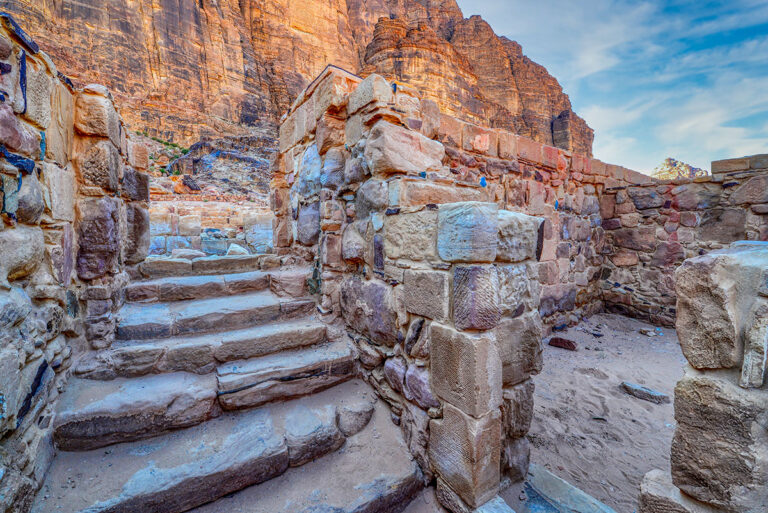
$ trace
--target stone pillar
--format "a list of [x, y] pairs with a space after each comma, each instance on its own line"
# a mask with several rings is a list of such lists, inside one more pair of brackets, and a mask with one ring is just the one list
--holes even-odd
[[729, 248], [687, 260], [675, 273], [677, 296], [677, 327], [679, 340], [689, 364], [675, 391], [675, 414], [677, 425], [671, 448], [671, 480], [655, 471], [646, 476], [641, 498], [641, 513], [652, 513], [659, 504], [684, 512], [723, 511], [742, 513], [764, 511], [768, 498], [768, 392], [765, 386], [768, 346], [768, 243], [736, 242]]

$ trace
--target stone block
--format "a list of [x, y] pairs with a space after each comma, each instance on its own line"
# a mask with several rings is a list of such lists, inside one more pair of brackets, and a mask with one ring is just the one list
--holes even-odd
[[106, 140], [97, 140], [90, 143], [76, 159], [77, 167], [80, 176], [84, 184], [89, 185], [97, 186], [111, 192], [117, 191], [119, 186], [119, 175], [122, 164], [117, 148], [113, 144]]
[[691, 365], [700, 369], [732, 368], [741, 365], [745, 346], [741, 334], [759, 286], [763, 282], [765, 270], [768, 266], [768, 251], [760, 248], [736, 247], [685, 260], [675, 272], [675, 285], [677, 297], [677, 309], [676, 328], [683, 352]]
[[389, 207], [417, 207], [429, 205], [435, 205], [468, 201], [492, 201], [494, 196], [490, 187], [473, 186], [465, 184], [447, 183], [438, 183], [426, 180], [415, 179], [403, 177], [389, 182]]
[[393, 102], [393, 91], [391, 86], [387, 80], [381, 76], [376, 74], [371, 74], [359, 83], [354, 91], [349, 94], [347, 113], [354, 114], [363, 108], [368, 106], [375, 107], [386, 107], [388, 103]]
[[748, 170], [750, 166], [749, 158], [745, 157], [746, 158], [738, 158], [715, 161], [711, 162], [711, 170], [713, 175], [731, 172]]
[[286, 414], [285, 423], [285, 436], [288, 449], [290, 466], [299, 466], [319, 458], [339, 448], [344, 442], [344, 436], [336, 425], [336, 414], [334, 406], [329, 406], [319, 409], [310, 409], [303, 405], [297, 405]]
[[77, 95], [75, 102], [75, 127], [81, 134], [108, 138], [117, 147], [121, 146], [120, 122], [119, 117], [111, 100], [104, 96], [88, 93], [84, 91]]
[[705, 241], [714, 241], [722, 244], [726, 244], [746, 238], [746, 231], [747, 211], [742, 208], [715, 208], [704, 211], [699, 227], [698, 239]]
[[63, 166], [69, 163], [74, 139], [74, 99], [68, 88], [61, 81], [56, 81], [53, 90], [51, 103], [52, 107], [52, 119], [45, 133], [46, 141], [46, 157]]
[[345, 162], [346, 158], [343, 152], [338, 148], [330, 148], [325, 155], [320, 180], [322, 187], [329, 189], [336, 190], [344, 184], [344, 178]]
[[663, 206], [665, 202], [665, 198], [652, 187], [629, 187], [626, 191], [637, 209], [640, 210], [659, 208]]
[[117, 201], [110, 197], [81, 199], [78, 203], [78, 216], [80, 220], [77, 226], [79, 245], [76, 266], [79, 277], [84, 280], [89, 280], [101, 277], [116, 268], [119, 251], [119, 214]]
[[0, 261], [0, 289], [6, 289], [10, 288], [9, 281], [16, 280], [30, 275], [36, 270], [43, 259], [44, 253], [44, 242], [43, 231], [37, 226], [30, 226], [18, 224], [15, 228], [8, 228], [0, 232], [0, 253], [2, 257]]
[[682, 493], [673, 483], [669, 473], [655, 469], [645, 474], [641, 484], [638, 513], [717, 513], [722, 511], [704, 503], [695, 500]]
[[502, 364], [502, 377], [504, 385], [514, 385], [522, 382], [534, 375], [539, 373], [542, 367], [542, 325], [540, 317], [537, 311], [533, 311], [515, 318], [504, 318], [494, 332], [494, 339], [497, 345], [497, 350]]
[[408, 312], [442, 322], [447, 321], [450, 314], [449, 276], [447, 272], [420, 270], [406, 270], [404, 282], [405, 304]]
[[0, 104], [0, 144], [4, 145], [9, 151], [21, 154], [27, 157], [36, 158], [40, 152], [40, 135], [18, 119], [9, 105], [5, 104]]
[[440, 404], [433, 394], [430, 385], [429, 369], [415, 365], [410, 365], [406, 371], [405, 375], [403, 391], [406, 398], [410, 401], [414, 401], [421, 409], [427, 410], [430, 408], [438, 408]]
[[470, 417], [451, 405], [445, 404], [443, 410], [443, 418], [430, 421], [429, 459], [439, 477], [470, 507], [475, 508], [492, 499], [499, 492], [501, 441], [501, 415], [498, 409], [479, 419]]
[[348, 326], [359, 333], [368, 337], [375, 343], [391, 347], [402, 340], [403, 336], [397, 324], [397, 312], [393, 290], [390, 286], [377, 280], [364, 281], [358, 276], [345, 276], [340, 288], [340, 302], [343, 316]]
[[498, 134], [493, 130], [475, 125], [469, 124], [465, 124], [463, 127], [462, 142], [463, 140], [463, 149], [467, 151], [471, 151], [488, 155], [495, 157], [498, 153]]
[[374, 177], [384, 177], [394, 174], [414, 174], [425, 172], [439, 171], [442, 166], [442, 161], [444, 154], [444, 146], [438, 142], [427, 138], [418, 132], [409, 130], [382, 120], [377, 122], [371, 129], [364, 153], [365, 160], [371, 173]]
[[179, 217], [179, 223], [178, 227], [180, 236], [199, 236], [202, 231], [202, 220], [200, 214], [191, 214], [189, 215], [183, 215]]
[[538, 310], [540, 297], [539, 272], [535, 266], [528, 264], [507, 264], [496, 266], [499, 282], [499, 304], [502, 316], [512, 318], [520, 316], [527, 311]]
[[147, 145], [129, 140], [128, 145], [128, 159], [129, 165], [139, 170], [146, 171], [149, 167], [149, 151]]
[[357, 192], [355, 205], [357, 218], [362, 220], [368, 217], [372, 213], [383, 211], [387, 207], [388, 201], [388, 190], [387, 183], [382, 180], [371, 179], [362, 184]]
[[504, 433], [508, 439], [513, 440], [523, 437], [529, 431], [533, 415], [533, 408], [534, 402], [533, 397], [535, 386], [531, 379], [512, 387], [505, 388], [503, 392], [502, 417]]
[[496, 327], [501, 317], [501, 312], [499, 304], [499, 280], [495, 267], [488, 265], [473, 265], [471, 266], [455, 266], [453, 270], [453, 287], [452, 291], [453, 309], [453, 318], [456, 328], [460, 330], [487, 330]]
[[436, 242], [437, 238], [438, 214], [435, 210], [423, 210], [418, 212], [386, 216], [384, 220], [384, 248], [386, 256], [391, 259], [405, 259], [418, 261], [427, 260], [437, 260]]
[[611, 231], [615, 245], [627, 249], [638, 251], [650, 252], [655, 250], [656, 246], [656, 236], [654, 227], [650, 226], [642, 226], [634, 228], [623, 228]]
[[53, 86], [53, 79], [48, 73], [47, 67], [43, 63], [37, 62], [27, 59], [26, 78], [26, 110], [24, 113], [24, 117], [38, 127], [44, 130], [49, 126], [51, 119], [51, 98]]
[[131, 167], [124, 167], [123, 170], [122, 191], [122, 195], [133, 201], [149, 201], [149, 175], [137, 171]]
[[444, 260], [451, 262], [492, 262], [496, 259], [498, 232], [498, 207], [494, 203], [464, 202], [462, 203], [444, 204], [439, 207], [437, 247], [439, 256]]
[[150, 225], [149, 214], [146, 208], [139, 205], [129, 203], [126, 206], [126, 236], [124, 248], [125, 262], [130, 265], [138, 263], [144, 260], [147, 256], [149, 252], [150, 242]]
[[511, 132], [501, 131], [498, 134], [498, 155], [500, 158], [509, 160], [516, 159], [518, 155], [517, 136]]
[[309, 198], [318, 194], [321, 188], [322, 166], [322, 160], [318, 152], [316, 144], [311, 144], [301, 155], [296, 178], [293, 190], [305, 198]]
[[502, 399], [502, 369], [496, 343], [492, 334], [487, 333], [475, 335], [457, 331], [449, 327], [432, 322], [430, 330], [431, 335], [430, 348], [430, 372], [433, 391], [442, 399], [449, 402], [469, 415], [479, 418], [498, 408]]
[[766, 370], [768, 355], [768, 300], [762, 297], [758, 297], [745, 324], [744, 337], [745, 350], [740, 385], [744, 388], [761, 388], [765, 382]]
[[324, 113], [317, 121], [316, 133], [315, 135], [319, 153], [320, 155], [324, 155], [330, 148], [337, 146], [343, 146], [345, 142], [345, 123], [343, 119], [333, 116], [328, 113]]
[[300, 206], [297, 224], [297, 239], [301, 244], [309, 246], [317, 244], [320, 232], [320, 202], [315, 202], [307, 205]]
[[738, 386], [738, 373], [734, 371], [702, 372], [689, 368], [675, 388], [675, 417], [677, 424], [671, 447], [671, 467], [673, 484], [692, 497], [728, 511], [743, 512], [760, 511], [768, 502], [768, 432], [765, 425], [765, 416], [768, 411], [768, 390], [744, 390]]
[[25, 176], [21, 176], [21, 182], [17, 197], [18, 204], [16, 214], [17, 220], [22, 223], [33, 225], [38, 224], [43, 213], [44, 209], [44, 202], [42, 189], [36, 173], [33, 173]]
[[[530, 442], [526, 437], [515, 439], [506, 439], [503, 443], [503, 452], [502, 456], [504, 472], [509, 479], [513, 483], [521, 482], [527, 478], [530, 462]], [[592, 510], [583, 510], [588, 511], [592, 512]]]
[[498, 215], [498, 239], [496, 255], [496, 259], [500, 261], [515, 262], [531, 259], [538, 259], [543, 245], [543, 219], [505, 210], [499, 210]]

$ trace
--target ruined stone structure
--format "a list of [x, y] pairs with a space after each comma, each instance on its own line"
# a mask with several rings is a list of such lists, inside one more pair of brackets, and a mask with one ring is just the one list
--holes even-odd
[[671, 451], [671, 474], [657, 469], [644, 478], [640, 503], [640, 513], [674, 512], [689, 513], [739, 512], [754, 513], [764, 511], [768, 502], [768, 444], [768, 390], [766, 386], [766, 358], [768, 347], [768, 243], [738, 242], [725, 249], [687, 260], [675, 272], [678, 299], [677, 324], [679, 340], [689, 365], [675, 389], [675, 416], [677, 425]]
[[10, 17], [2, 13], [0, 31], [0, 197], [2, 204], [0, 227], [0, 440], [0, 503], [5, 511], [25, 511], [42, 481], [54, 454], [51, 442], [56, 406], [73, 362], [85, 354], [109, 346], [114, 337], [115, 313], [122, 300], [121, 290], [127, 281], [126, 266], [143, 260], [149, 247], [148, 176], [140, 171], [148, 167], [145, 148], [133, 144], [107, 90], [97, 85], [75, 90], [67, 78]]
[[556, 80], [542, 67], [523, 55], [520, 44], [495, 34], [489, 25], [477, 15], [465, 20], [455, 0], [300, 1], [228, 0], [209, 1], [183, 0], [168, 5], [148, 0], [0, 0], [0, 10], [8, 10], [29, 28], [41, 45], [81, 83], [104, 83], [114, 91], [132, 128], [172, 141], [194, 143], [203, 135], [240, 134], [248, 132], [245, 126], [277, 121], [296, 97], [329, 63], [364, 75], [375, 73], [419, 87], [427, 98], [435, 99], [445, 112], [484, 125], [508, 129], [544, 143], [591, 155], [593, 131], [572, 111], [570, 101]]
[[[689, 369], [678, 385], [671, 473], [653, 471], [643, 484], [642, 513], [760, 512], [766, 502], [766, 280], [766, 156], [715, 162], [713, 177], [665, 182], [591, 158], [584, 145], [580, 153], [541, 142], [542, 118], [495, 111], [511, 130], [484, 127], [485, 114], [461, 121], [438, 89], [423, 91], [372, 72], [365, 78], [329, 66], [301, 92], [282, 120], [270, 187], [271, 230], [259, 219], [256, 231], [273, 235], [269, 253], [230, 254], [248, 211], [204, 202], [157, 202], [150, 217], [147, 148], [132, 142], [105, 87], [74, 88], [9, 16], [3, 15], [0, 37], [0, 173], [3, 205], [0, 247], [0, 504], [5, 512], [103, 511], [216, 512], [258, 507], [270, 512], [327, 511], [399, 512], [424, 486], [435, 485], [438, 500], [453, 513], [509, 511], [497, 494], [507, 482], [524, 480], [528, 470], [528, 432], [533, 412], [533, 376], [541, 370], [541, 338], [547, 332], [608, 308], [666, 325], [676, 320]], [[441, 2], [427, 2], [424, 10], [439, 10], [429, 23], [405, 28], [400, 20], [380, 20], [367, 63], [404, 58], [415, 48], [472, 47], [471, 34], [488, 34], [478, 19], [461, 21]], [[204, 237], [205, 224], [231, 234], [220, 244]], [[740, 237], [753, 239], [716, 252]], [[488, 82], [489, 97], [502, 86]], [[518, 135], [525, 125], [533, 138]]]

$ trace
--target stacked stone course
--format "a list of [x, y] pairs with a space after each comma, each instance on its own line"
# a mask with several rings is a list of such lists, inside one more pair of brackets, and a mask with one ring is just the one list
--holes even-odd
[[78, 91], [8, 14], [0, 13], [0, 200], [2, 207], [0, 226], [0, 448], [0, 510], [25, 511], [54, 456], [51, 440], [53, 409], [66, 380], [66, 371], [81, 353], [109, 345], [114, 335], [114, 313], [120, 305], [125, 265], [142, 261], [149, 247], [148, 185], [146, 153], [131, 141], [107, 89], [92, 85]]
[[675, 389], [675, 416], [677, 423], [671, 449], [671, 474], [656, 470], [645, 476], [641, 492], [640, 513], [672, 511], [684, 513], [709, 513], [716, 512], [757, 513], [765, 510], [768, 499], [768, 391], [766, 387], [766, 359], [768, 345], [768, 243], [742, 241], [727, 248], [687, 260], [676, 270], [678, 336], [689, 365]]

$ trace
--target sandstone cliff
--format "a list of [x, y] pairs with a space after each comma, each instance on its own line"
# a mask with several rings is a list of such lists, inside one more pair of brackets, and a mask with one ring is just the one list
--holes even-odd
[[78, 83], [103, 82], [114, 91], [125, 118], [133, 128], [167, 140], [190, 143], [205, 135], [241, 135], [258, 120], [276, 121], [306, 84], [329, 63], [363, 74], [374, 72], [414, 85], [439, 102], [446, 112], [481, 124], [510, 129], [543, 142], [591, 154], [592, 130], [572, 112], [570, 102], [555, 79], [541, 66], [527, 59], [517, 43], [496, 35], [487, 23], [477, 16], [465, 19], [455, 0], [176, 0], [0, 0], [0, 10], [9, 11], [22, 23], [65, 72]]

